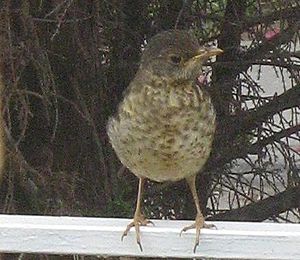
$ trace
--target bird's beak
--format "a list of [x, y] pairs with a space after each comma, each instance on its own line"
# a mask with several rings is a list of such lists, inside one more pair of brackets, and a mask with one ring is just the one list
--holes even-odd
[[215, 47], [209, 47], [207, 48], [203, 48], [199, 49], [198, 54], [197, 54], [192, 58], [195, 59], [208, 59], [210, 57], [219, 55], [223, 53], [223, 50]]
[[204, 62], [208, 59], [213, 56], [219, 55], [224, 52], [220, 49], [215, 47], [207, 47], [205, 48], [200, 48], [196, 54], [196, 55], [191, 58], [184, 63], [184, 64], [186, 67], [193, 66], [193, 64], [203, 63]]

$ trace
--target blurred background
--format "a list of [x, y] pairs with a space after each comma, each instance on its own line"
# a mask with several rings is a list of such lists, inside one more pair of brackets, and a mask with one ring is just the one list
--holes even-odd
[[[134, 212], [137, 189], [137, 178], [121, 165], [110, 145], [106, 133], [106, 121], [115, 111], [125, 89], [138, 69], [141, 51], [152, 36], [161, 31], [175, 28], [193, 30], [202, 42], [216, 45], [226, 51], [216, 61], [208, 61], [204, 76], [198, 82], [211, 93], [217, 112], [218, 127], [213, 151], [204, 171], [198, 175], [197, 185], [203, 210], [209, 219], [217, 220], [289, 222], [300, 223], [300, 53], [299, 40], [300, 18], [300, 3], [296, 0], [173, 0], [130, 0], [109, 1], [103, 0], [86, 1], [80, 0], [1, 0], [0, 5], [0, 53], [2, 76], [2, 107], [4, 139], [6, 160], [2, 173], [2, 183], [0, 188], [1, 212], [8, 214], [35, 214], [131, 218]], [[176, 219], [194, 219], [195, 213], [193, 201], [184, 181], [174, 183], [159, 183], [147, 182], [145, 190], [145, 214], [151, 218]], [[79, 259], [74, 256], [32, 256], [22, 255], [2, 256], [6, 259]], [[95, 259], [86, 257], [80, 259]]]

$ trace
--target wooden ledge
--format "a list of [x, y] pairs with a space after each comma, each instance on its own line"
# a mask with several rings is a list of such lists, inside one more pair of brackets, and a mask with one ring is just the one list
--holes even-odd
[[209, 259], [213, 258], [222, 259], [268, 259], [293, 260], [300, 259], [300, 224], [251, 223], [243, 222], [211, 222], [219, 229], [203, 229], [200, 236], [200, 244], [195, 255], [193, 251], [195, 235], [195, 230], [189, 230], [180, 237], [179, 232], [183, 227], [192, 223], [191, 221], [179, 221], [153, 220], [155, 226], [141, 227], [141, 237], [143, 248], [142, 253], [135, 241], [135, 234], [133, 229], [121, 242], [121, 236], [126, 226], [131, 220], [127, 219], [107, 218], [37, 216], [21, 215], [0, 215], [0, 252], [12, 252], [58, 254], [72, 254], [114, 256], [134, 256], [157, 257], [190, 258], [200, 258]]

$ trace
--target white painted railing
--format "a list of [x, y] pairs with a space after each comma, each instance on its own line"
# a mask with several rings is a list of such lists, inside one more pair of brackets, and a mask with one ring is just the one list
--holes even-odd
[[46, 216], [0, 215], [0, 252], [13, 252], [59, 254], [73, 254], [115, 256], [133, 256], [191, 258], [195, 257], [225, 259], [268, 259], [293, 260], [300, 259], [300, 224], [247, 223], [243, 222], [214, 222], [218, 230], [202, 229], [200, 245], [194, 255], [193, 250], [195, 231], [191, 230], [185, 233], [180, 238], [179, 233], [182, 227], [191, 223], [191, 221], [177, 221], [153, 220], [155, 226], [141, 227], [141, 236], [143, 248], [143, 252], [140, 251], [135, 241], [135, 232], [131, 231], [123, 242], [119, 239], [130, 219], [102, 218], [60, 217]]

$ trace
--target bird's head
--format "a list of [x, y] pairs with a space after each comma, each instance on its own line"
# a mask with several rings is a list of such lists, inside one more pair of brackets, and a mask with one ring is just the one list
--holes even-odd
[[151, 38], [144, 51], [141, 60], [140, 69], [148, 71], [154, 76], [171, 80], [183, 80], [190, 79], [194, 80], [201, 72], [201, 68], [203, 63], [213, 56], [221, 54], [223, 50], [213, 47], [206, 47], [200, 46], [199, 42], [196, 37], [187, 31], [181, 30], [173, 30], [160, 33]]

